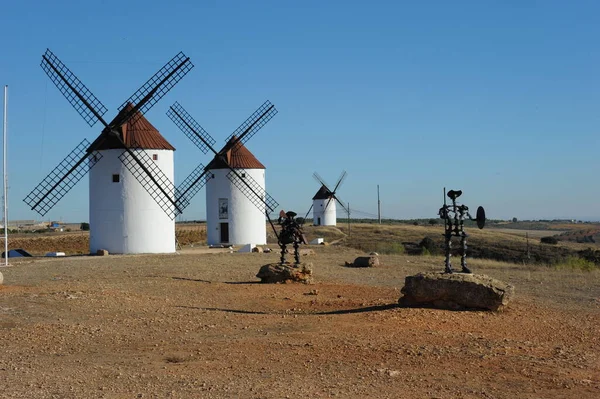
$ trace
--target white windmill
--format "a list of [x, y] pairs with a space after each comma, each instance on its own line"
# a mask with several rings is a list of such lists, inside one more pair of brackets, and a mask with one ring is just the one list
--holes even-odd
[[85, 138], [24, 200], [32, 209], [44, 216], [89, 170], [90, 251], [94, 253], [99, 249], [105, 249], [112, 253], [155, 253], [175, 251], [175, 230], [174, 219], [182, 210], [181, 205], [176, 203], [173, 182], [173, 148], [147, 120], [143, 115], [194, 67], [190, 60], [182, 52], [174, 57], [127, 100], [121, 106], [118, 114], [109, 124], [101, 117], [108, 110], [67, 67], [48, 49], [42, 59], [42, 68], [65, 97], [91, 127], [99, 120], [105, 127], [92, 145]]
[[267, 101], [259, 108], [227, 138], [225, 146], [218, 152], [213, 147], [215, 140], [177, 103], [171, 106], [167, 114], [192, 142], [205, 153], [210, 149], [215, 155], [213, 159], [206, 167], [201, 164], [192, 172], [176, 190], [179, 203], [186, 206], [194, 195], [206, 184], [207, 244], [212, 245], [238, 245], [251, 244], [262, 245], [266, 244], [266, 213], [272, 213], [278, 205], [265, 191], [265, 166], [243, 145], [278, 112], [273, 105]]
[[319, 175], [315, 172], [313, 176], [321, 185], [318, 191], [312, 199], [313, 203], [306, 216], [313, 210], [313, 225], [318, 226], [336, 226], [337, 219], [336, 212], [336, 200], [347, 213], [349, 212], [345, 205], [339, 198], [336, 193], [347, 175], [346, 171], [343, 171], [333, 190], [330, 190], [329, 187]]

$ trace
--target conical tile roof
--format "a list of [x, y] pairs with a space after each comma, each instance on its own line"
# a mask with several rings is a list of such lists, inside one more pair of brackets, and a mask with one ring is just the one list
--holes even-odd
[[229, 146], [233, 146], [221, 157], [217, 156], [211, 161], [207, 167], [208, 170], [217, 169], [226, 169], [230, 168], [239, 169], [266, 169], [264, 165], [240, 142], [238, 141], [236, 136], [232, 136], [230, 140], [225, 145], [220, 152]]
[[[155, 149], [176, 150], [145, 117], [143, 114], [134, 116], [134, 117], [120, 127], [122, 132], [123, 140], [125, 147], [129, 148], [144, 149]], [[113, 135], [102, 134], [92, 144], [90, 148], [94, 150], [103, 150], [124, 148], [123, 144]], [[118, 114], [109, 125], [133, 108], [132, 104], [128, 103]]]
[[329, 199], [333, 195], [330, 190], [325, 187], [323, 184], [312, 199], [315, 200]]

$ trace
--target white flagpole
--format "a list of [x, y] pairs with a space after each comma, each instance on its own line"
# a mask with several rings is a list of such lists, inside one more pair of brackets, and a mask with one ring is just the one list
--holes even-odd
[[7, 111], [8, 89], [8, 85], [4, 85], [4, 106], [3, 129], [3, 189], [4, 211], [3, 217], [4, 235], [4, 243], [5, 265], [3, 266], [8, 266], [8, 219], [7, 200], [8, 184], [7, 171]]

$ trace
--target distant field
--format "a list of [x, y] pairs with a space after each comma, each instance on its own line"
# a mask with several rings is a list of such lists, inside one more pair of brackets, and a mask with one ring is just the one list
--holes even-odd
[[494, 227], [489, 229], [491, 231], [501, 232], [503, 233], [512, 234], [524, 237], [528, 236], [531, 238], [539, 238], [547, 236], [551, 236], [564, 233], [567, 231], [565, 230], [529, 230], [523, 229], [525, 230], [510, 228], [496, 228]]
[[[474, 228], [467, 228], [469, 253], [470, 257], [520, 263], [555, 264], [569, 257], [582, 257], [582, 251], [591, 251], [591, 259], [600, 258], [600, 239], [595, 242], [577, 242], [580, 233], [591, 231], [580, 229], [577, 224], [577, 230], [524, 230], [504, 228], [488, 228], [481, 230]], [[397, 254], [404, 253], [420, 256], [424, 251], [419, 245], [426, 236], [434, 242], [434, 247], [428, 248], [427, 254], [440, 255], [443, 251], [443, 226], [401, 224], [387, 225], [359, 223], [349, 225], [342, 224], [327, 227], [304, 226], [305, 234], [309, 241], [318, 237], [324, 238], [326, 243], [354, 248], [366, 252], [374, 251], [387, 254]], [[43, 255], [48, 252], [59, 251], [69, 254], [87, 254], [89, 250], [89, 232], [75, 231], [77, 232], [35, 233], [12, 235], [9, 239], [9, 248], [22, 248], [36, 255]], [[176, 225], [176, 235], [181, 247], [206, 245], [206, 224], [189, 223]], [[557, 245], [541, 244], [540, 237], [554, 235], [561, 240]], [[269, 245], [273, 248], [277, 247], [276, 238], [269, 225], [267, 227]], [[598, 228], [594, 225], [586, 225], [588, 229]], [[529, 241], [529, 258], [526, 256]], [[524, 237], [529, 233], [529, 240]]]

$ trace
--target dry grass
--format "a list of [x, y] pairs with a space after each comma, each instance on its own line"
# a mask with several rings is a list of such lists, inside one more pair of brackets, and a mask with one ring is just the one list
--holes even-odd
[[[422, 249], [417, 245], [427, 236], [437, 244], [437, 251], [432, 251], [434, 255], [442, 253], [443, 241], [443, 225], [430, 226], [361, 224], [342, 225], [336, 226], [305, 226], [304, 231], [308, 240], [321, 237], [330, 245], [341, 245], [353, 248], [367, 253], [373, 251], [383, 254], [423, 254]], [[527, 246], [527, 239], [516, 230], [496, 229], [488, 229], [480, 230], [471, 228], [467, 230], [470, 236], [467, 240], [471, 257], [493, 259], [520, 263], [557, 264], [579, 256], [578, 252], [590, 248], [600, 252], [600, 244], [583, 244], [565, 241], [561, 241], [556, 245], [541, 244], [540, 237], [529, 237], [530, 258], [526, 258]], [[13, 235], [9, 240], [9, 249], [22, 248], [35, 255], [42, 255], [48, 252], [61, 251], [70, 254], [88, 254], [89, 238], [87, 232], [38, 234], [29, 234]], [[176, 224], [176, 235], [179, 243], [182, 247], [206, 245], [206, 224]], [[276, 239], [270, 226], [267, 226], [269, 244], [276, 245]], [[581, 231], [581, 225], [576, 225], [577, 231]]]

